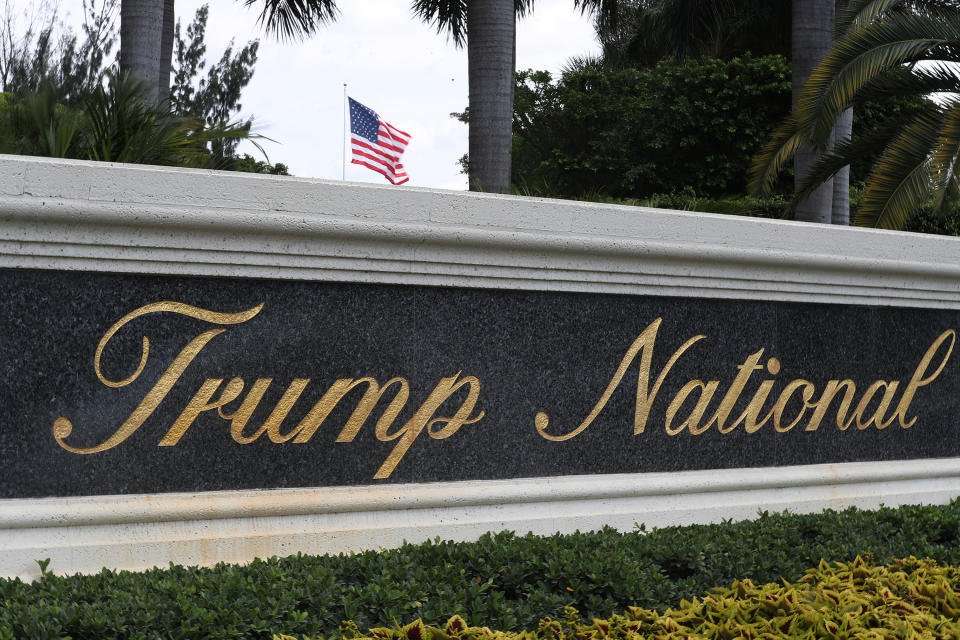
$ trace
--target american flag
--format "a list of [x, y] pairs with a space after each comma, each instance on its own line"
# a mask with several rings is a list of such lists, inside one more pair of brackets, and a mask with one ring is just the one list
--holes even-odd
[[393, 184], [401, 184], [410, 180], [399, 160], [409, 142], [411, 136], [380, 119], [374, 111], [349, 97], [351, 131], [352, 163], [364, 166], [383, 175]]

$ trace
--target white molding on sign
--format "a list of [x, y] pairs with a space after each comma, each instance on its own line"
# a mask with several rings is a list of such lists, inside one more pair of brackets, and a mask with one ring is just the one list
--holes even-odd
[[0, 267], [185, 275], [201, 275], [632, 294], [946, 308], [960, 309], [960, 239], [956, 238], [622, 206], [282, 177], [0, 155]]
[[204, 565], [302, 553], [338, 553], [390, 547], [433, 539], [471, 540], [488, 531], [509, 530], [541, 534], [595, 530], [606, 524], [628, 532], [639, 523], [652, 527], [755, 518], [759, 510], [802, 513], [855, 506], [863, 508], [909, 504], [943, 504], [960, 494], [960, 458], [658, 473], [577, 476], [441, 483], [375, 485], [352, 487], [209, 492], [205, 493], [0, 500], [0, 575], [31, 579], [40, 576], [36, 561], [51, 558], [50, 569], [58, 573], [95, 573], [103, 567], [136, 570], [169, 564]]

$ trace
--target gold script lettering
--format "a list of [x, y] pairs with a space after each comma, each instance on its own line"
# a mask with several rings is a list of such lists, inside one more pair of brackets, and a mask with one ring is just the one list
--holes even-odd
[[[399, 441], [373, 478], [377, 479], [388, 478], [414, 441], [426, 427], [431, 437], [438, 439], [444, 439], [454, 434], [463, 425], [478, 422], [486, 413], [482, 411], [474, 417], [468, 417], [474, 408], [479, 396], [480, 387], [479, 380], [472, 376], [467, 376], [458, 381], [461, 371], [454, 376], [441, 379], [429, 396], [405, 425], [392, 433], [388, 432], [389, 423], [381, 426], [382, 421], [377, 423], [376, 436], [381, 441], [390, 441], [399, 438]], [[468, 384], [468, 395], [452, 418], [440, 417], [431, 419], [438, 409], [459, 389]], [[446, 423], [445, 428], [435, 431], [431, 428], [438, 422]]]
[[[665, 429], [669, 436], [677, 435], [685, 428], [689, 428], [691, 434], [698, 435], [708, 430], [710, 423], [700, 428], [699, 424], [719, 384], [718, 380], [705, 383], [701, 380], [693, 380], [684, 385], [668, 406], [666, 416]], [[686, 419], [675, 428], [671, 428], [671, 422], [687, 397], [694, 389], [699, 389], [699, 398], [694, 408]]]
[[[795, 379], [787, 384], [775, 403], [774, 408], [773, 423], [775, 431], [782, 433], [788, 432], [801, 421], [809, 405], [809, 401], [815, 392], [815, 386], [810, 382], [803, 379]], [[802, 388], [802, 404], [799, 414], [789, 424], [783, 425], [783, 414], [794, 392]]]
[[549, 422], [549, 416], [544, 412], [538, 412], [535, 417], [535, 428], [542, 437], [551, 441], [565, 441], [577, 436], [590, 425], [607, 403], [638, 353], [642, 351], [637, 389], [634, 429], [635, 434], [643, 433], [652, 404], [666, 376], [677, 360], [689, 347], [706, 336], [698, 335], [691, 338], [675, 351], [659, 374], [652, 388], [648, 391], [653, 350], [657, 334], [662, 318], [658, 318], [643, 331], [628, 349], [602, 396], [586, 419], [575, 429], [564, 435], [553, 435], [546, 432]]
[[737, 366], [738, 372], [730, 386], [715, 414], [708, 423], [707, 427], [716, 422], [718, 430], [721, 434], [729, 433], [736, 428], [737, 422], [728, 427], [725, 426], [726, 421], [754, 371], [763, 370], [762, 366], [758, 364], [765, 350], [761, 349], [746, 358], [743, 364]]
[[[72, 434], [73, 425], [69, 418], [61, 416], [54, 421], [53, 430], [54, 436], [59, 445], [70, 452], [81, 454], [91, 454], [111, 449], [125, 440], [141, 426], [163, 400], [188, 366], [212, 338], [222, 333], [225, 329], [213, 329], [198, 335], [179, 353], [123, 424], [106, 440], [98, 445], [90, 447], [73, 447], [64, 441]], [[119, 381], [108, 380], [102, 373], [101, 362], [103, 350], [115, 334], [129, 322], [146, 314], [158, 312], [169, 312], [221, 325], [241, 324], [256, 316], [262, 308], [263, 303], [240, 313], [223, 313], [210, 311], [182, 303], [164, 301], [143, 306], [127, 314], [110, 327], [98, 343], [94, 358], [94, 369], [99, 380], [108, 387], [119, 388], [128, 385], [137, 379], [145, 368], [149, 355], [149, 340], [147, 336], [142, 337], [141, 357], [138, 365], [130, 376]]]
[[[940, 335], [928, 349], [915, 370], [903, 394], [896, 410], [895, 414], [903, 428], [909, 428], [916, 423], [917, 417], [907, 421], [906, 415], [917, 389], [922, 386], [929, 384], [939, 376], [952, 352], [956, 338], [955, 330], [947, 330]], [[946, 353], [935, 371], [928, 376], [924, 377], [927, 369], [940, 347], [949, 337], [950, 342]]]
[[816, 403], [806, 403], [806, 408], [815, 409], [808, 424], [805, 428], [806, 431], [816, 431], [834, 398], [842, 387], [845, 391], [836, 415], [836, 422], [839, 429], [844, 430], [849, 426], [849, 421], [845, 421], [846, 416], [856, 392], [856, 385], [852, 380], [846, 379], [841, 381], [835, 380], [828, 381], [820, 398]]

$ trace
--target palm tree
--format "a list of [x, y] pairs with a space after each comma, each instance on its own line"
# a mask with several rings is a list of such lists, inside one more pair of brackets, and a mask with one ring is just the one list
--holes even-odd
[[515, 45], [515, 17], [514, 0], [467, 1], [467, 27], [469, 35], [467, 39], [469, 92], [468, 96], [470, 111], [468, 151], [469, 164], [469, 183], [472, 190], [503, 192], [509, 188], [511, 175], [512, 127], [514, 97]]
[[[577, 60], [571, 68], [586, 67], [601, 71], [640, 67], [651, 67], [664, 60], [700, 59], [710, 57], [727, 59], [746, 54], [781, 54], [792, 59], [794, 98], [799, 94], [810, 72], [832, 45], [832, 27], [835, 3], [844, 4], [843, 0], [795, 0], [789, 3], [764, 0], [624, 0], [618, 28], [612, 29], [601, 23], [597, 23], [597, 33], [603, 47], [602, 58]], [[799, 207], [796, 215], [799, 219], [847, 224], [849, 170], [842, 170], [832, 182]], [[797, 176], [803, 175], [823, 151], [808, 145], [797, 154]], [[852, 111], [847, 110], [840, 119], [835, 134], [838, 139], [849, 137], [852, 126]]]
[[[468, 166], [471, 190], [501, 193], [510, 188], [513, 110], [515, 79], [515, 20], [532, 9], [533, 0], [413, 0], [413, 12], [426, 22], [433, 23], [439, 32], [447, 32], [457, 46], [467, 45], [469, 85], [468, 107], [469, 133]], [[596, 13], [599, 20], [615, 25], [619, 0], [574, 0], [575, 8]]]
[[829, 144], [837, 117], [850, 107], [868, 99], [896, 96], [940, 94], [939, 102], [927, 101], [915, 116], [862, 139], [842, 142], [816, 162], [803, 180], [791, 206], [795, 207], [855, 158], [879, 153], [868, 179], [864, 196], [852, 222], [858, 225], [899, 229], [930, 197], [938, 208], [960, 197], [957, 171], [960, 166], [960, 78], [953, 64], [960, 62], [960, 5], [942, 0], [852, 0], [837, 22], [842, 35], [811, 75], [798, 98], [795, 113], [781, 125], [756, 160], [751, 172], [750, 190], [759, 196], [769, 192], [776, 174], [805, 144], [824, 148]]
[[161, 54], [163, 35], [165, 0], [121, 0], [120, 49], [119, 61], [121, 74], [133, 77], [144, 85], [146, 98], [155, 102], [160, 98], [159, 84], [161, 71]]
[[504, 192], [510, 187], [515, 57], [515, 15], [523, 15], [531, 6], [533, 0], [413, 0], [413, 12], [426, 22], [434, 23], [439, 32], [447, 32], [457, 47], [467, 46], [469, 87], [468, 102], [469, 126], [468, 159], [469, 183], [471, 191]]
[[[134, 76], [144, 84], [145, 96], [153, 102], [161, 102], [169, 98], [170, 80], [175, 24], [175, 0], [121, 0], [120, 73]], [[285, 39], [312, 33], [321, 25], [336, 18], [335, 0], [264, 0], [259, 20], [267, 31]], [[247, 6], [260, 4], [260, 0], [244, 0]]]
[[[792, 65], [793, 109], [797, 108], [799, 96], [812, 71], [829, 50], [832, 42], [831, 31], [834, 18], [834, 0], [792, 0]], [[833, 179], [825, 182], [795, 207], [795, 219], [812, 222], [830, 223], [832, 219]], [[795, 182], [800, 185], [822, 152], [816, 145], [806, 144], [797, 149], [795, 156]]]

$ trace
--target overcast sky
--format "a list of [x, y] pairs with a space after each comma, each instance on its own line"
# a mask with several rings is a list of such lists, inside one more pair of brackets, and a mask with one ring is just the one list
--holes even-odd
[[[206, 40], [208, 59], [218, 58], [232, 37], [240, 44], [259, 37], [261, 44], [255, 74], [243, 95], [242, 116], [254, 116], [256, 130], [277, 142], [264, 144], [272, 162], [285, 162], [296, 176], [341, 179], [344, 132], [343, 100], [344, 82], [350, 96], [376, 111], [383, 119], [413, 136], [403, 160], [410, 178], [409, 185], [465, 190], [467, 183], [456, 162], [467, 150], [467, 127], [448, 115], [467, 106], [467, 55], [429, 27], [411, 17], [409, 0], [342, 0], [340, 19], [304, 42], [282, 43], [263, 35], [256, 25], [257, 13], [232, 0], [212, 0]], [[590, 19], [573, 9], [573, 0], [538, 0], [533, 15], [518, 23], [517, 68], [559, 70], [570, 57], [598, 51]], [[346, 164], [346, 180], [387, 183], [382, 176], [360, 166]], [[176, 0], [177, 13], [184, 25], [190, 21], [202, 0]], [[80, 0], [62, 0], [62, 7], [74, 20], [81, 19]]]

